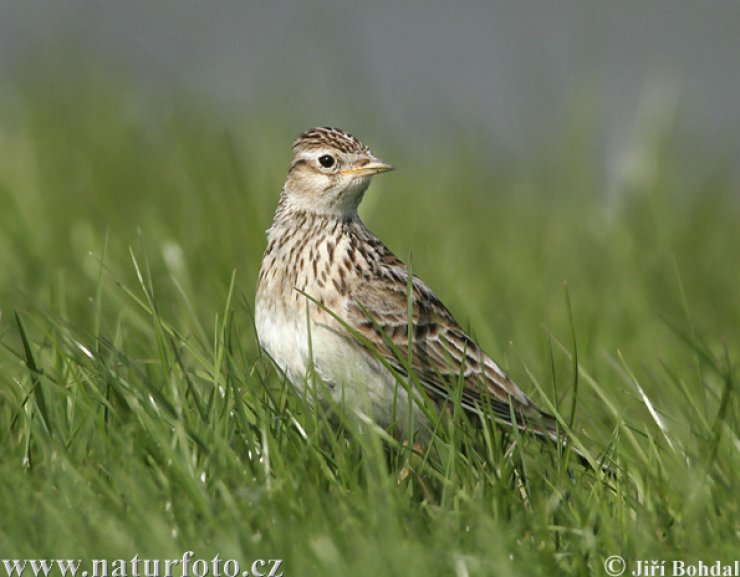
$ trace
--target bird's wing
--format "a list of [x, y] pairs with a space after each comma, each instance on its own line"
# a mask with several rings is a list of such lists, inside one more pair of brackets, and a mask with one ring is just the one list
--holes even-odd
[[[358, 283], [351, 291], [346, 313], [347, 322], [374, 345], [375, 350], [387, 360], [396, 370], [405, 375], [409, 364], [414, 374], [431, 398], [440, 401], [451, 400], [458, 383], [463, 383], [461, 403], [466, 410], [481, 414], [488, 405], [497, 420], [511, 424], [513, 411], [516, 426], [551, 435], [555, 419], [537, 408], [495, 362], [466, 334], [443, 304], [421, 280], [414, 276], [409, 280], [408, 270], [403, 263], [389, 253], [372, 282]], [[411, 339], [408, 325], [409, 292], [413, 317]], [[409, 356], [409, 342], [412, 348]]]

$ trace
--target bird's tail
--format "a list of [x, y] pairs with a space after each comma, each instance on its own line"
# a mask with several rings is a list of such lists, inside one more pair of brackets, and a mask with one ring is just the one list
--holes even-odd
[[538, 437], [546, 440], [571, 453], [584, 468], [596, 471], [600, 471], [610, 478], [616, 478], [617, 474], [617, 469], [616, 465], [608, 460], [606, 456], [597, 459], [575, 445], [573, 440], [573, 436], [564, 429], [553, 415], [540, 410], [540, 417], [541, 421], [535, 425], [530, 427], [524, 426], [525, 430], [529, 430]]

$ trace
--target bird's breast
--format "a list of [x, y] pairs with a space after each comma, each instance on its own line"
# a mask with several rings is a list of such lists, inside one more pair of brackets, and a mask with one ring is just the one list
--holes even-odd
[[319, 332], [325, 328], [342, 332], [342, 325], [336, 318], [345, 318], [350, 291], [362, 276], [363, 267], [367, 268], [367, 263], [358, 258], [350, 236], [344, 234], [340, 223], [322, 222], [303, 222], [299, 220], [291, 226], [273, 226], [268, 237], [268, 246], [264, 256], [259, 278], [255, 307], [255, 322], [260, 344], [286, 372], [303, 377], [308, 362], [310, 334]]
[[331, 311], [343, 315], [347, 299], [357, 285], [369, 276], [372, 262], [368, 255], [359, 249], [357, 241], [353, 235], [347, 233], [341, 222], [322, 222], [322, 226], [288, 227], [284, 230], [271, 230], [268, 247], [263, 260], [258, 287], [258, 300], [262, 300], [271, 309], [285, 309], [305, 312], [307, 302], [311, 310]]
[[[352, 304], [353, 293], [360, 283], [368, 282], [372, 275], [377, 248], [360, 243], [352, 230], [338, 222], [327, 222], [319, 226], [271, 228], [259, 278], [255, 310], [255, 321], [260, 344], [297, 389], [304, 390], [312, 367], [335, 401], [347, 403], [356, 411], [371, 415], [384, 426], [397, 420], [396, 408], [404, 415], [413, 404], [390, 372], [347, 331], [343, 323]], [[417, 414], [417, 422], [423, 421], [423, 415]]]

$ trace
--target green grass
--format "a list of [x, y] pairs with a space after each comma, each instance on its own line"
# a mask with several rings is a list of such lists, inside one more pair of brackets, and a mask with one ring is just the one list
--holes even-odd
[[[555, 405], [567, 420], [575, 408], [574, 436], [594, 454], [606, 450], [624, 471], [611, 487], [538, 441], [466, 422], [458, 412], [444, 416], [426, 459], [385, 438], [383, 432], [331, 427], [297, 398], [258, 349], [251, 318], [255, 281], [268, 226], [289, 158], [289, 141], [300, 128], [250, 117], [225, 123], [194, 105], [135, 98], [129, 85], [92, 76], [77, 87], [40, 80], [21, 82], [0, 113], [0, 558], [178, 558], [191, 548], [199, 558], [235, 558], [246, 568], [253, 559], [282, 558], [284, 575], [601, 575], [604, 558], [617, 553], [628, 559], [732, 560], [738, 544], [738, 402], [740, 198], [736, 181], [692, 143], [685, 161], [681, 144], [662, 134], [644, 160], [654, 167], [650, 177], [610, 188], [599, 173], [586, 128], [562, 137], [564, 153], [527, 162], [497, 162], [464, 139], [435, 157], [419, 158], [378, 130], [372, 148], [401, 168], [375, 180], [362, 211], [367, 223], [428, 282], [483, 345], [542, 406]], [[408, 462], [413, 473], [399, 484], [399, 474]]]

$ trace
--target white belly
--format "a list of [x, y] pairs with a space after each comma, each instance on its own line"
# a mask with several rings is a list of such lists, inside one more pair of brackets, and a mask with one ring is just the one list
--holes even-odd
[[[370, 419], [385, 429], [393, 423], [395, 432], [400, 435], [407, 436], [409, 417], [409, 396], [406, 390], [380, 362], [355, 343], [321, 323], [311, 321], [309, 334], [305, 314], [291, 319], [276, 310], [268, 311], [258, 305], [255, 311], [256, 328], [261, 345], [300, 393], [312, 403], [315, 395], [321, 401], [329, 401], [330, 405], [334, 403], [360, 416], [362, 420]], [[428, 432], [428, 421], [415, 401], [412, 405], [414, 428], [419, 432]], [[319, 379], [312, 379], [311, 365], [314, 373]]]

